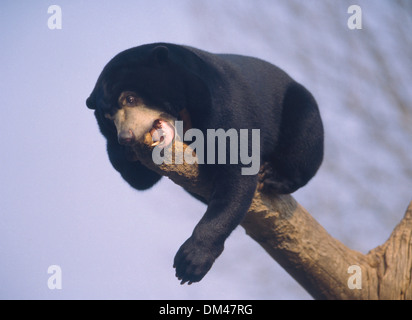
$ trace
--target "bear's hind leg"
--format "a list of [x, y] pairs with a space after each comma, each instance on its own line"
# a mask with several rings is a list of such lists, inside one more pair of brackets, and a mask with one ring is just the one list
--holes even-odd
[[269, 191], [280, 194], [290, 194], [306, 184], [316, 173], [323, 159], [323, 127], [318, 108], [316, 102], [310, 93], [302, 86], [296, 83], [292, 83], [288, 89], [284, 97], [281, 124], [277, 145], [271, 156], [267, 157], [262, 161], [265, 161], [260, 170], [258, 188], [261, 191]]

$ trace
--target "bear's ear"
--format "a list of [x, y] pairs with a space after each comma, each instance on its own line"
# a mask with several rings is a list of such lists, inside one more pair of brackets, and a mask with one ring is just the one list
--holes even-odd
[[88, 99], [87, 97], [86, 104], [88, 108], [93, 110], [96, 109], [94, 104], [94, 100], [93, 102], [94, 98], [93, 100], [91, 95]]
[[151, 61], [157, 65], [163, 65], [167, 62], [168, 58], [169, 51], [167, 47], [163, 46], [158, 46], [151, 50]]

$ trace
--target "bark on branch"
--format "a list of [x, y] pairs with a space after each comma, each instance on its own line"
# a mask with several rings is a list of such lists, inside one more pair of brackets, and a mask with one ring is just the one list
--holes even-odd
[[[410, 204], [403, 219], [394, 230], [387, 242], [371, 251], [366, 255], [350, 249], [333, 237], [290, 195], [264, 194], [256, 191], [253, 201], [248, 212], [241, 225], [251, 237], [259, 243], [290, 275], [316, 299], [412, 299], [412, 201]], [[192, 152], [187, 145], [179, 141], [174, 142], [174, 163], [170, 157], [168, 164], [155, 165], [152, 159], [151, 136], [147, 135], [145, 144], [136, 146], [133, 150], [140, 161], [149, 168], [169, 178], [177, 184], [194, 193], [208, 199], [212, 189], [211, 182], [207, 177], [202, 176], [197, 164], [187, 164], [182, 157], [184, 152]], [[355, 266], [354, 270], [349, 268]]]

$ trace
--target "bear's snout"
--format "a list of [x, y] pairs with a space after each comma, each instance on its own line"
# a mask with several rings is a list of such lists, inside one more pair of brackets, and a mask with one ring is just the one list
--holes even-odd
[[135, 136], [132, 130], [131, 129], [127, 130], [124, 130], [118, 133], [118, 142], [123, 145], [130, 145], [134, 143], [135, 141]]

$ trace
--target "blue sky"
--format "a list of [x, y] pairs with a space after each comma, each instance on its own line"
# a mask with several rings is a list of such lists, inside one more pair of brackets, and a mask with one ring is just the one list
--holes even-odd
[[[346, 3], [333, 11], [323, 0], [313, 1], [310, 6], [294, 0], [295, 7], [278, 0], [276, 8], [271, 1], [251, 2], [211, 1], [206, 5], [200, 1], [6, 1], [0, 4], [1, 73], [0, 78], [3, 118], [0, 130], [1, 161], [0, 170], [0, 299], [310, 299], [309, 295], [239, 227], [227, 242], [225, 251], [201, 283], [190, 286], [180, 286], [172, 268], [173, 258], [180, 245], [188, 238], [206, 208], [165, 178], [151, 190], [144, 192], [133, 191], [112, 168], [107, 158], [104, 139], [99, 132], [92, 112], [86, 108], [85, 102], [105, 64], [118, 52], [143, 43], [164, 41], [190, 45], [214, 52], [230, 52], [258, 56], [278, 65], [309, 88], [318, 100], [327, 130], [331, 138], [327, 138], [328, 152], [324, 171], [295, 197], [311, 210], [322, 208], [325, 212], [337, 206], [349, 214], [359, 207], [362, 216], [329, 215], [320, 213], [317, 217], [333, 234], [361, 250], [371, 249], [386, 240], [411, 198], [409, 176], [398, 173], [393, 158], [384, 151], [371, 166], [389, 167], [388, 177], [372, 191], [380, 198], [379, 192], [393, 200], [388, 206], [394, 210], [386, 218], [373, 216], [374, 207], [364, 199], [356, 199], [347, 181], [333, 179], [332, 165], [364, 171], [365, 144], [369, 144], [373, 136], [367, 136], [368, 123], [353, 117], [338, 94], [339, 81], [333, 82], [324, 75], [346, 73], [345, 83], [355, 90], [365, 81], [355, 82], [355, 72], [345, 62], [346, 57], [356, 53], [367, 70], [368, 52], [362, 47], [363, 35], [352, 33], [349, 44], [342, 41], [342, 34], [348, 39]], [[359, 1], [366, 14], [365, 23], [373, 33], [383, 26], [367, 16], [369, 8], [375, 18], [388, 9], [388, 0], [380, 8], [372, 7], [372, 1]], [[52, 3], [62, 7], [62, 30], [50, 30], [47, 26], [49, 15], [46, 10]], [[49, 265], [59, 265], [62, 270], [62, 290], [50, 290], [47, 285]], [[392, 109], [380, 108], [378, 100], [373, 105], [389, 118], [400, 116]], [[410, 134], [400, 134], [405, 147], [410, 143]], [[327, 58], [319, 58], [319, 51], [331, 53]], [[307, 60], [318, 61], [310, 70]], [[310, 44], [304, 39], [309, 31], [312, 38]], [[404, 98], [410, 102], [411, 96], [404, 89]], [[410, 16], [401, 17], [410, 26]], [[347, 235], [356, 231], [350, 240]], [[392, 133], [397, 140], [397, 130]], [[333, 138], [344, 135], [346, 139]], [[398, 54], [404, 59], [401, 49]]]

